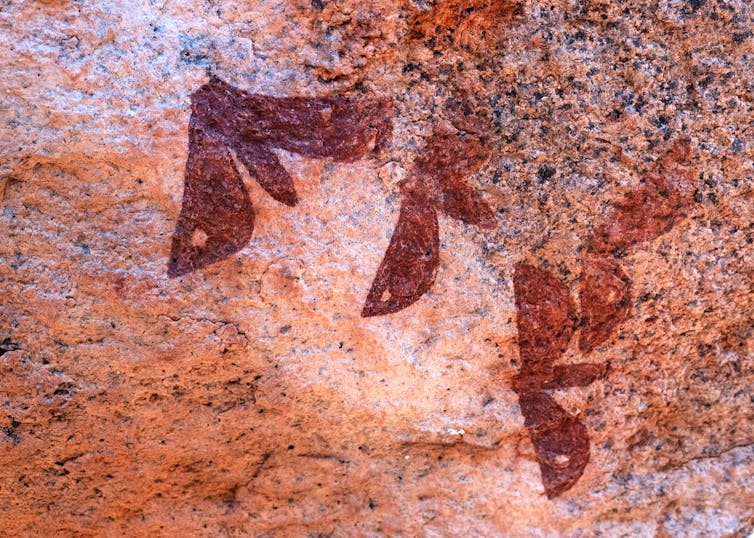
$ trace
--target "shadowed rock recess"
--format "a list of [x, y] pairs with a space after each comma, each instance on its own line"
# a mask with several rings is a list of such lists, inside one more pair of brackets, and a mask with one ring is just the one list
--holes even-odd
[[747, 0], [604, 1], [600, 0], [294, 0], [287, 2], [82, 2], [72, 1], [6, 2], [0, 8], [0, 237], [0, 536], [231, 536], [750, 537], [754, 532], [754, 8]]

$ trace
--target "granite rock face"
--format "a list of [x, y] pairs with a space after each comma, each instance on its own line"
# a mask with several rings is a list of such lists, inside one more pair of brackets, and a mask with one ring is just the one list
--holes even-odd
[[[754, 6], [745, 0], [505, 0], [213, 2], [0, 1], [0, 463], [0, 536], [569, 536], [748, 537], [754, 530]], [[200, 268], [192, 262], [168, 275], [173, 237], [196, 249], [212, 238], [179, 228], [187, 171], [192, 94], [217, 77], [239, 91], [278, 103], [292, 97], [324, 103], [390, 103], [390, 128], [362, 129], [364, 147], [353, 153], [269, 144], [250, 158], [215, 143], [215, 180], [236, 173], [243, 183], [227, 204], [254, 208], [240, 231], [215, 214], [217, 229], [238, 244]], [[239, 129], [216, 125], [229, 141]], [[276, 183], [263, 173], [277, 160]]]

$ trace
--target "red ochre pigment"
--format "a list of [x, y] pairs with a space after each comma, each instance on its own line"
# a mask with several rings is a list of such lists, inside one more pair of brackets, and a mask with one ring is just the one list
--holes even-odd
[[[547, 391], [587, 385], [608, 374], [607, 364], [554, 364], [565, 352], [575, 332], [579, 331], [579, 349], [586, 354], [610, 339], [617, 327], [631, 316], [631, 282], [616, 258], [631, 247], [655, 238], [671, 229], [692, 204], [693, 173], [689, 140], [681, 139], [659, 160], [637, 188], [629, 192], [586, 241], [580, 286], [580, 317], [567, 286], [547, 271], [521, 262], [515, 266], [514, 283], [521, 367], [513, 382], [540, 468], [546, 495], [551, 499], [570, 489], [582, 475], [590, 457], [590, 443], [586, 426], [559, 406]], [[390, 101], [378, 99], [275, 97], [249, 94], [214, 78], [193, 94], [182, 210], [173, 236], [168, 275], [175, 278], [224, 259], [243, 248], [254, 232], [254, 213], [246, 187], [232, 159], [232, 152], [267, 193], [280, 202], [293, 207], [298, 200], [293, 181], [272, 150], [276, 147], [310, 157], [352, 162], [373, 150], [383, 150], [391, 138], [393, 111]], [[480, 228], [494, 228], [497, 221], [489, 205], [463, 181], [482, 167], [489, 155], [479, 137], [472, 134], [437, 130], [429, 137], [407, 178], [400, 183], [401, 204], [398, 222], [363, 307], [362, 317], [395, 313], [413, 304], [433, 285], [439, 264], [439, 235], [438, 212]]]

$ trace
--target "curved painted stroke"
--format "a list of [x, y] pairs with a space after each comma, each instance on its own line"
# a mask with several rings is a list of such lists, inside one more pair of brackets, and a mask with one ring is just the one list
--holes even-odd
[[397, 225], [369, 292], [362, 311], [362, 317], [381, 315], [397, 312], [416, 302], [434, 283], [439, 263], [439, 229], [436, 210], [421, 197], [416, 195], [403, 198]]
[[688, 208], [694, 203], [691, 192], [695, 172], [691, 166], [691, 154], [690, 141], [684, 138], [676, 141], [645, 176], [642, 185], [627, 193], [623, 199], [615, 204], [615, 208], [596, 229], [587, 243], [590, 252], [602, 255], [612, 255], [644, 242], [652, 240], [667, 232], [682, 218], [686, 216]]
[[579, 337], [579, 347], [582, 352], [589, 352], [609, 339], [618, 326], [630, 317], [632, 296], [631, 290], [632, 286], [629, 278], [615, 259], [586, 256], [582, 263], [582, 278], [580, 288], [580, 303], [582, 311], [582, 326]]
[[169, 277], [177, 277], [220, 260], [243, 248], [251, 237], [254, 227], [254, 212], [248, 197], [248, 192], [233, 162], [229, 149], [220, 138], [201, 129], [193, 117], [189, 129], [189, 154], [186, 169], [182, 211], [173, 236], [168, 273]]
[[415, 303], [434, 283], [439, 263], [439, 236], [437, 216], [440, 211], [465, 223], [488, 229], [496, 227], [494, 213], [482, 197], [465, 183], [465, 178], [479, 170], [490, 157], [478, 138], [457, 132], [452, 133], [437, 131], [428, 138], [422, 153], [417, 159], [408, 177], [399, 184], [402, 196], [399, 218], [388, 248], [376, 274], [362, 310], [362, 316], [367, 317], [395, 313]]
[[586, 427], [576, 418], [570, 415], [549, 395], [543, 392], [526, 392], [518, 396], [526, 427], [532, 442], [539, 465], [543, 484], [547, 497], [551, 499], [558, 496], [572, 487], [582, 475], [590, 457], [590, 442]]

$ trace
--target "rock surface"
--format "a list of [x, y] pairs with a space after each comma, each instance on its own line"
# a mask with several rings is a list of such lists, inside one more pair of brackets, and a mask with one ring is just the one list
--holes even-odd
[[[754, 5], [745, 0], [440, 0], [436, 1], [320, 0], [265, 2], [0, 1], [0, 261], [0, 536], [569, 536], [748, 537], [754, 528]], [[395, 108], [391, 140], [383, 150], [346, 163], [273, 150], [294, 181], [298, 204], [279, 203], [238, 167], [254, 208], [254, 233], [241, 251], [195, 272], [168, 278], [171, 241], [180, 215], [188, 150], [190, 97], [214, 75], [253, 95], [390, 100]], [[362, 307], [393, 234], [412, 169], [428, 165], [426, 148], [437, 132], [477, 139], [489, 155], [465, 181], [495, 213], [495, 226], [479, 227], [439, 213], [439, 260], [431, 287], [410, 306], [387, 315], [361, 317]], [[514, 273], [520, 263], [556, 277], [581, 307], [582, 342], [571, 338], [556, 367], [526, 377], [520, 354]], [[525, 395], [548, 394], [589, 436], [589, 459], [576, 483], [552, 498], [546, 496], [534, 422], [526, 424], [515, 388]], [[643, 235], [628, 243], [615, 219], [645, 207]], [[588, 382], [555, 373], [581, 363], [594, 364]], [[666, 157], [688, 140], [681, 173]]]

